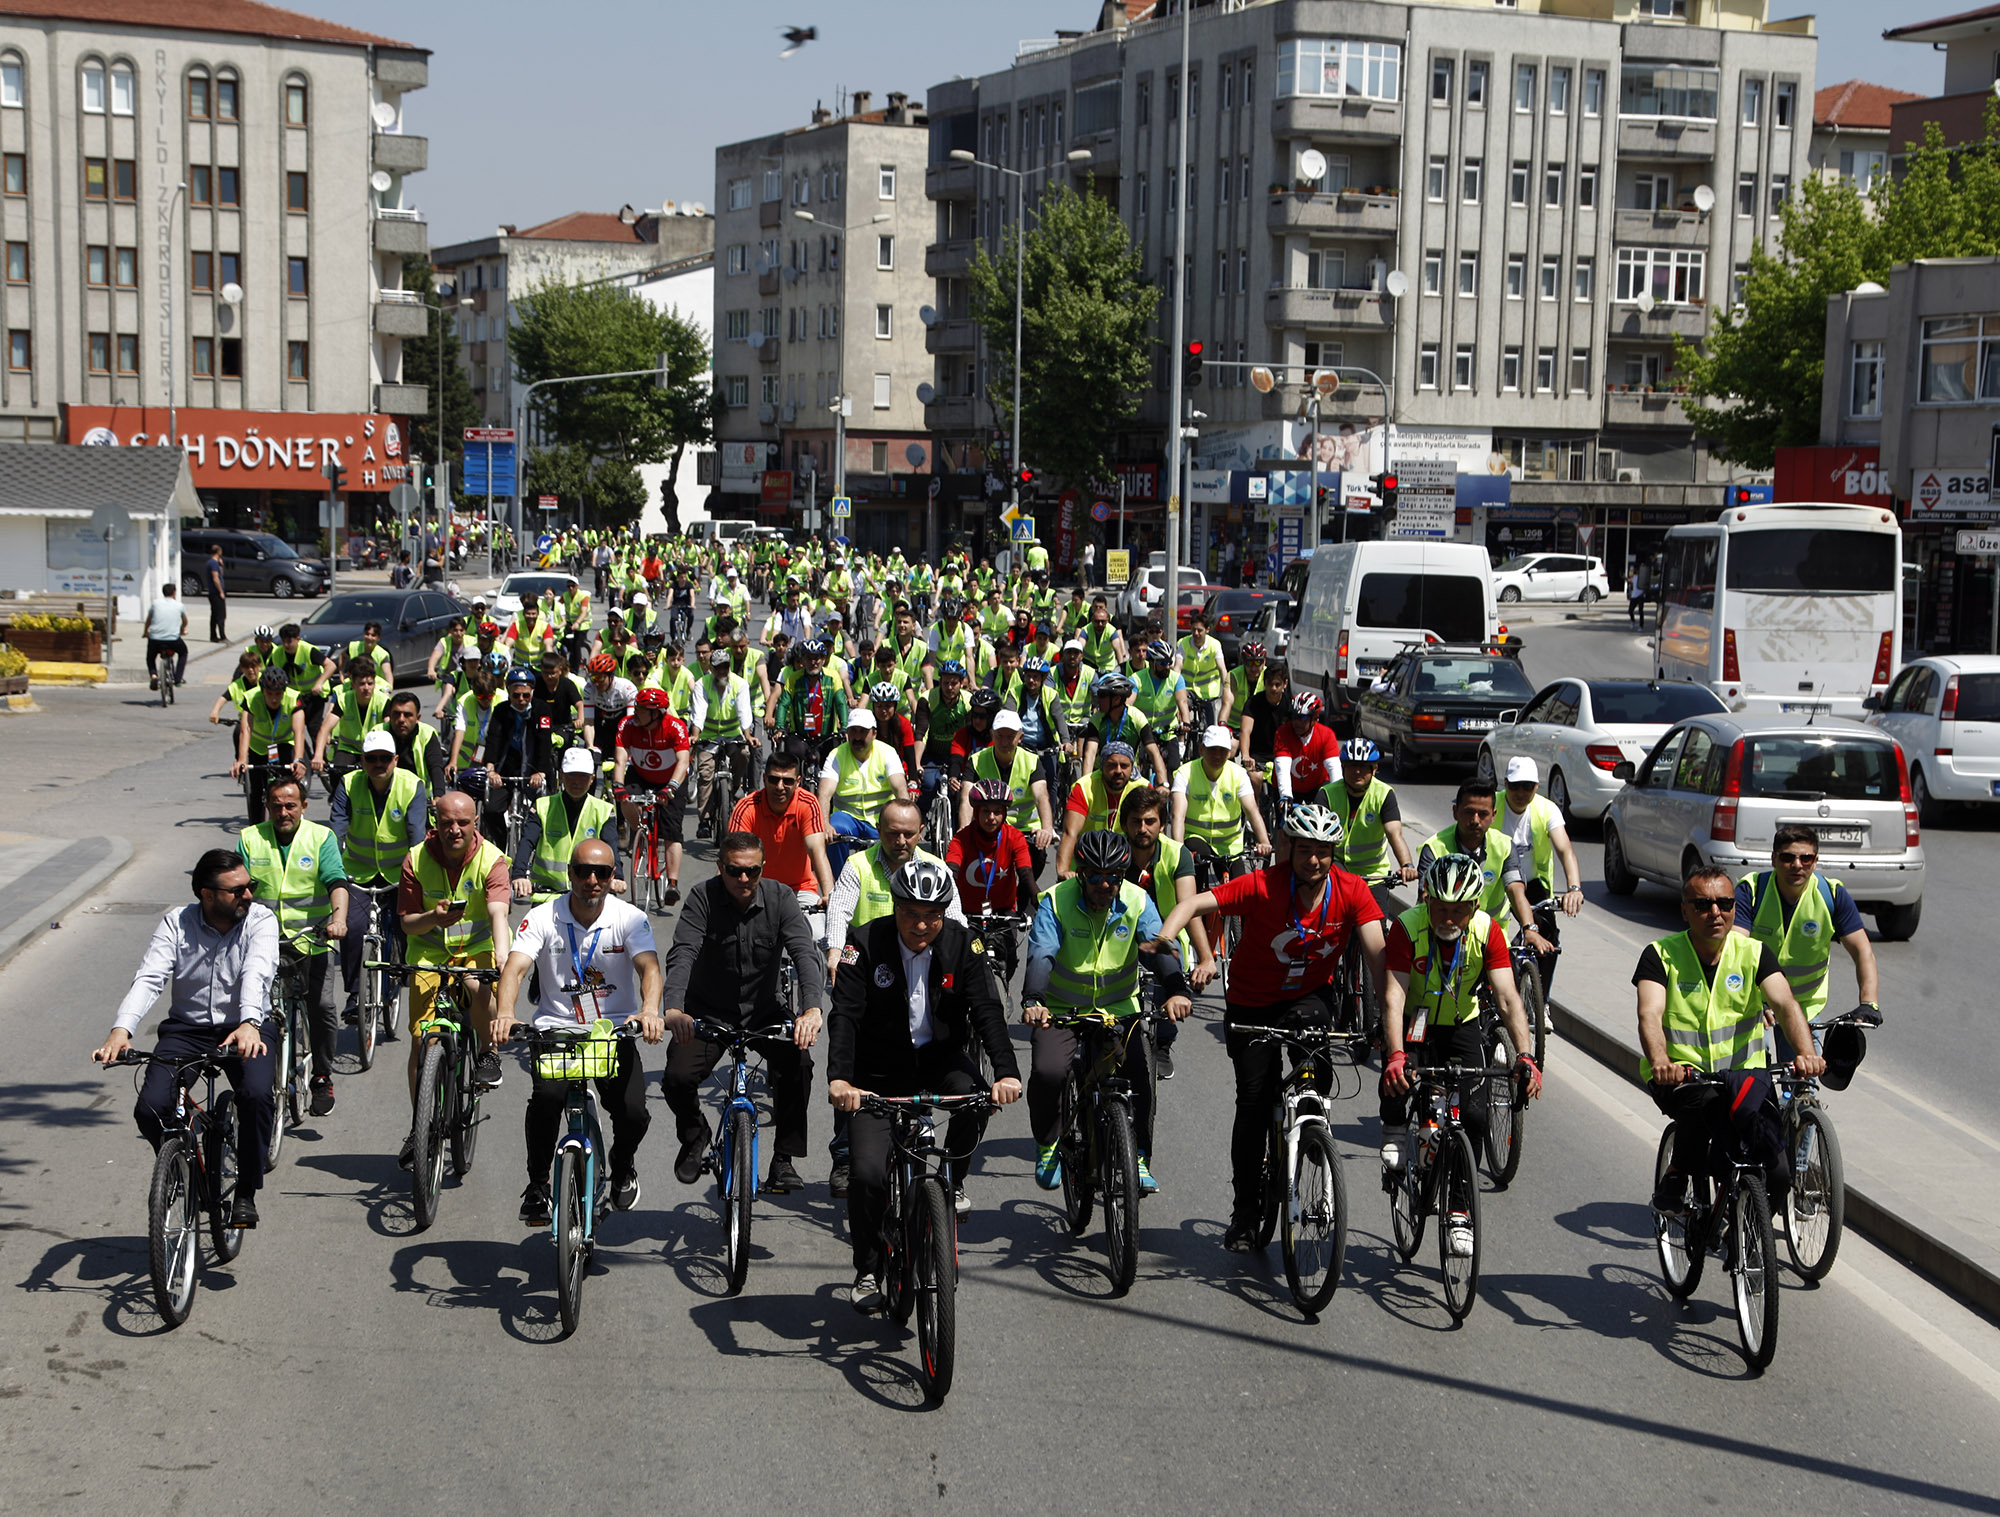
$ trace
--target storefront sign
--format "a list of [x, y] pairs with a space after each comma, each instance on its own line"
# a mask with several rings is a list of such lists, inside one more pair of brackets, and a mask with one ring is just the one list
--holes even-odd
[[717, 444], [722, 477], [740, 480], [753, 478], [763, 472], [765, 457], [765, 444], [760, 441], [726, 441]]
[[1985, 472], [1977, 469], [1956, 471], [1921, 468], [1913, 473], [1910, 497], [1910, 516], [1912, 520], [1934, 517], [1946, 518], [1959, 517], [1985, 518], [1996, 514], [1996, 507], [1991, 499], [1990, 478]]
[[[295, 412], [262, 412], [180, 408], [176, 420], [196, 488], [324, 491], [326, 463], [336, 463], [347, 469], [346, 491], [385, 492], [409, 479], [408, 458], [399, 421], [387, 415]], [[162, 407], [109, 407], [74, 405], [65, 407], [65, 442], [87, 446], [167, 445], [168, 411]]]
[[765, 506], [775, 505], [788, 506], [793, 499], [793, 473], [788, 470], [768, 470], [762, 472], [760, 503]]
[[1105, 583], [1109, 586], [1122, 586], [1128, 583], [1130, 578], [1131, 550], [1125, 549], [1107, 549], [1105, 556]]
[[1894, 502], [1890, 478], [1879, 468], [1879, 449], [1874, 446], [1845, 447], [1779, 447], [1776, 452], [1773, 475], [1773, 499], [1779, 502], [1820, 502], [1870, 505], [1893, 510]]

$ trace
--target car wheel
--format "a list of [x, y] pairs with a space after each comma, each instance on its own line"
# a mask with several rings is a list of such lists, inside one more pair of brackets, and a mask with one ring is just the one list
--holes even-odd
[[1874, 913], [1877, 925], [1884, 939], [1891, 941], [1906, 941], [1912, 937], [1917, 929], [1921, 918], [1922, 902], [1920, 901], [1898, 906], [1882, 905]]
[[270, 586], [270, 592], [273, 597], [283, 600], [292, 598], [296, 594], [294, 583], [289, 577], [282, 575], [273, 576]]
[[1394, 777], [1400, 781], [1410, 782], [1415, 779], [1417, 766], [1401, 737], [1392, 737], [1386, 753]]
[[1522, 592], [1518, 587], [1510, 585], [1502, 588], [1498, 596], [1498, 600], [1503, 603], [1515, 603], [1522, 600]]
[[1553, 769], [1550, 774], [1546, 789], [1548, 799], [1560, 811], [1565, 829], [1571, 829], [1574, 821], [1567, 783], [1560, 769]]
[[190, 599], [204, 595], [204, 588], [199, 578], [192, 574], [183, 574], [181, 582], [181, 590], [184, 597]]
[[1945, 804], [1937, 800], [1929, 790], [1921, 769], [1913, 767], [1910, 772], [1910, 786], [1912, 802], [1918, 813], [1920, 825], [1924, 827], [1933, 827], [1941, 824], [1944, 818]]
[[1601, 593], [1593, 586], [1586, 586], [1579, 597], [1582, 604], [1589, 605], [1594, 603], [1601, 598]]
[[1476, 777], [1483, 784], [1497, 784], [1495, 760], [1489, 747], [1482, 745], [1478, 753], [1476, 764]]
[[1615, 827], [1607, 821], [1604, 829], [1602, 851], [1603, 876], [1607, 890], [1615, 896], [1631, 896], [1640, 882], [1624, 860], [1621, 841]]
[[1690, 874], [1704, 866], [1704, 861], [1698, 851], [1691, 847], [1684, 852], [1681, 862], [1681, 878], [1684, 882]]

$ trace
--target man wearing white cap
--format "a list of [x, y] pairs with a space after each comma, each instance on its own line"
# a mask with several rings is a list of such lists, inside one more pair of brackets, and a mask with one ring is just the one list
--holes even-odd
[[1052, 681], [1056, 697], [1062, 706], [1064, 719], [1070, 731], [1079, 740], [1091, 717], [1093, 704], [1091, 690], [1098, 671], [1084, 661], [1085, 644], [1081, 638], [1073, 637], [1063, 643]]
[[[396, 738], [386, 729], [378, 728], [365, 734], [361, 746], [362, 766], [346, 774], [332, 794], [328, 826], [339, 846], [349, 886], [346, 896], [346, 935], [340, 939], [340, 958], [346, 994], [345, 1013], [352, 1017], [357, 1006], [371, 893], [392, 892], [399, 883], [403, 857], [423, 843], [427, 831], [428, 799], [421, 775], [399, 764]], [[400, 952], [401, 922], [392, 899], [385, 901], [384, 918], [390, 939]], [[393, 1007], [387, 1019], [386, 1037], [394, 1037]]]
[[[544, 903], [570, 888], [568, 865], [580, 841], [597, 838], [609, 844], [616, 864], [618, 829], [613, 804], [590, 793], [596, 776], [597, 754], [589, 747], [573, 746], [565, 750], [560, 767], [560, 790], [537, 801], [522, 823], [511, 860], [510, 873], [515, 899]], [[614, 877], [610, 889], [623, 895], [625, 882]]]
[[902, 761], [891, 746], [876, 743], [877, 722], [873, 711], [863, 706], [848, 713], [845, 742], [831, 751], [822, 772], [818, 799], [829, 823], [828, 856], [830, 870], [837, 880], [855, 841], [872, 842], [878, 837], [877, 824], [881, 808], [891, 800], [909, 798], [910, 786]]
[[[1027, 842], [1035, 875], [1039, 876], [1055, 836], [1048, 788], [1037, 756], [1023, 745], [1024, 720], [1018, 710], [1002, 709], [992, 717], [992, 742], [973, 756], [972, 777], [974, 781], [997, 781], [1007, 786], [1010, 800], [1006, 821], [1019, 831]], [[973, 786], [967, 785], [959, 809], [958, 825], [960, 830], [973, 824]]]
[[624, 618], [625, 624], [635, 639], [654, 629], [658, 618], [650, 603], [650, 599], [645, 592], [641, 591], [630, 595]]
[[[1534, 758], [1520, 754], [1509, 759], [1505, 771], [1505, 807], [1495, 825], [1511, 839], [1515, 851], [1514, 864], [1524, 882], [1527, 897], [1533, 908], [1533, 926], [1526, 931], [1527, 942], [1537, 951], [1543, 992], [1547, 992], [1560, 951], [1556, 909], [1569, 916], [1578, 915], [1584, 903], [1580, 868], [1560, 807], [1538, 794], [1539, 770]], [[1554, 892], [1554, 865], [1559, 858], [1563, 869], [1566, 888], [1559, 897]]]
[[1251, 867], [1242, 839], [1242, 823], [1247, 817], [1255, 840], [1254, 853], [1266, 860], [1273, 851], [1249, 775], [1230, 755], [1237, 740], [1225, 726], [1211, 725], [1202, 731], [1200, 756], [1179, 766], [1173, 777], [1171, 838], [1178, 844], [1198, 839], [1214, 852], [1222, 878], [1236, 878]]

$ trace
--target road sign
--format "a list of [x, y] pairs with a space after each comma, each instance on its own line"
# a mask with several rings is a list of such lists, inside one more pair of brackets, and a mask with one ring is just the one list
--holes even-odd
[[1013, 542], [1024, 543], [1033, 541], [1036, 535], [1035, 520], [1032, 516], [1021, 515], [1014, 518], [1011, 524], [1011, 538]]
[[1110, 586], [1121, 586], [1129, 582], [1130, 572], [1131, 549], [1108, 549], [1105, 554], [1106, 572], [1106, 583]]
[[[514, 496], [516, 492], [516, 448], [511, 440], [469, 442], [463, 454], [464, 492], [469, 496]], [[504, 431], [508, 429], [466, 429], [470, 431]]]
[[422, 494], [417, 486], [405, 483], [395, 486], [390, 493], [391, 507], [401, 516], [407, 516], [416, 513], [422, 509]]
[[556, 511], [559, 507], [559, 501], [557, 496], [552, 494], [541, 494], [538, 498], [539, 509], [546, 512]]
[[1424, 493], [1427, 489], [1433, 492], [1451, 493], [1459, 469], [1454, 459], [1413, 459], [1394, 463], [1389, 471], [1398, 477], [1399, 493]]
[[126, 508], [113, 502], [94, 507], [91, 520], [93, 532], [100, 537], [109, 538], [126, 535], [130, 532], [130, 517]]
[[1956, 535], [1956, 552], [1962, 555], [1987, 555], [2000, 554], [2000, 530], [1986, 529], [1960, 529]]
[[463, 430], [463, 441], [467, 443], [502, 443], [511, 444], [517, 441], [516, 429], [511, 428], [485, 427], [470, 427]]
[[829, 505], [830, 515], [836, 518], [847, 518], [852, 516], [852, 498], [843, 496], [835, 496], [830, 500]]
[[1090, 513], [1093, 520], [1099, 523], [1104, 523], [1108, 521], [1110, 516], [1110, 506], [1108, 502], [1100, 500], [1092, 504]]
[[555, 539], [552, 533], [543, 532], [537, 537], [536, 542], [537, 552], [546, 555], [555, 547]]

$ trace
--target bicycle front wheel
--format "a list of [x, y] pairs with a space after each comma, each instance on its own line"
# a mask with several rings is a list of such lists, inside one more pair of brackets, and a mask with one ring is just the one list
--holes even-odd
[[1263, 1191], [1255, 1240], [1258, 1250], [1267, 1247], [1276, 1234], [1280, 1215], [1285, 1206], [1288, 1180], [1286, 1169], [1282, 1130], [1274, 1119], [1268, 1130], [1263, 1178]]
[[1297, 1155], [1291, 1174], [1291, 1191], [1283, 1221], [1282, 1248], [1288, 1284], [1296, 1304], [1310, 1316], [1323, 1309], [1338, 1287], [1344, 1256], [1347, 1223], [1344, 1178], [1331, 1138], [1324, 1128], [1315, 1124], [1303, 1127], [1298, 1134]]
[[735, 1295], [743, 1289], [748, 1269], [755, 1181], [755, 1158], [754, 1154], [755, 1116], [749, 1111], [737, 1111], [730, 1118], [730, 1153], [723, 1204], [725, 1214], [727, 1286], [728, 1294]]
[[[1695, 1209], [1685, 1206], [1676, 1213], [1654, 1212], [1656, 1244], [1664, 1279], [1670, 1295], [1677, 1300], [1686, 1300], [1697, 1286], [1703, 1271], [1706, 1256], [1697, 1227], [1691, 1219], [1698, 1214]], [[1654, 1185], [1656, 1192], [1673, 1163], [1677, 1128], [1671, 1122], [1662, 1134], [1656, 1156]], [[1702, 1182], [1690, 1179], [1690, 1185], [1699, 1188]]]
[[1402, 1171], [1393, 1176], [1390, 1194], [1393, 1242], [1399, 1257], [1406, 1262], [1413, 1258], [1421, 1244], [1426, 1227], [1428, 1209], [1423, 1180], [1424, 1172], [1421, 1157], [1413, 1138], [1409, 1143]]
[[[359, 1068], [364, 1071], [372, 1068], [381, 1025], [383, 976], [381, 971], [363, 967], [357, 999], [357, 1046]], [[363, 944], [363, 964], [382, 961], [385, 945], [380, 938], [369, 937]]]
[[559, 1310], [565, 1337], [575, 1331], [581, 1315], [582, 1296], [589, 1258], [589, 1237], [584, 1152], [572, 1146], [559, 1153], [555, 1168], [554, 1225]]
[[658, 872], [659, 864], [650, 827], [642, 827], [634, 839], [630, 868], [631, 880], [631, 904], [650, 914], [657, 913], [659, 889]]
[[1516, 967], [1515, 979], [1531, 1034], [1532, 1055], [1538, 1068], [1547, 1070], [1547, 1025], [1546, 998], [1539, 962], [1531, 958]]
[[1735, 1245], [1732, 1271], [1733, 1295], [1742, 1347], [1752, 1368], [1761, 1371], [1772, 1362], [1776, 1346], [1780, 1297], [1771, 1209], [1762, 1179], [1752, 1173], [1739, 1175], [1731, 1202]]
[[1120, 1101], [1107, 1102], [1101, 1114], [1102, 1171], [1101, 1182], [1108, 1270], [1115, 1293], [1122, 1294], [1129, 1290], [1136, 1276], [1138, 1244], [1138, 1181], [1136, 1148], [1130, 1109]]
[[1089, 1171], [1089, 1147], [1084, 1128], [1085, 1116], [1079, 1075], [1073, 1066], [1066, 1076], [1060, 1093], [1057, 1138], [1065, 1216], [1072, 1233], [1079, 1235], [1088, 1227], [1093, 1207], [1092, 1178]]
[[277, 1167], [286, 1133], [295, 1119], [291, 1111], [287, 1088], [290, 1078], [294, 1018], [288, 1010], [283, 1016], [282, 1029], [276, 1050], [278, 1057], [274, 1072], [275, 1088], [273, 1094], [274, 1117], [271, 1137], [264, 1160], [267, 1174]]
[[451, 1100], [447, 1045], [442, 1038], [434, 1038], [426, 1044], [420, 1063], [413, 1116], [412, 1199], [417, 1231], [428, 1229], [435, 1220], [444, 1172]]
[[462, 1179], [473, 1167], [481, 1119], [479, 1115], [480, 1093], [478, 1087], [471, 1082], [469, 1069], [463, 1078], [452, 1081], [456, 1097], [447, 1115], [453, 1175]]
[[951, 1388], [955, 1365], [955, 1292], [957, 1267], [954, 1214], [941, 1181], [928, 1177], [919, 1184], [911, 1217], [910, 1262], [915, 1272], [915, 1309], [921, 1374], [931, 1401], [941, 1404]]
[[1824, 1111], [1813, 1105], [1799, 1109], [1790, 1152], [1793, 1176], [1784, 1211], [1787, 1248], [1796, 1271], [1806, 1280], [1816, 1282], [1829, 1273], [1837, 1254], [1844, 1225], [1844, 1176], [1842, 1159], [1834, 1128]]
[[200, 1266], [199, 1215], [194, 1189], [194, 1166], [184, 1138], [177, 1135], [164, 1140], [157, 1155], [149, 1196], [149, 1262], [156, 1309], [171, 1328], [183, 1324], [191, 1310]]
[[1462, 1322], [1474, 1305], [1479, 1271], [1479, 1198], [1471, 1140], [1464, 1132], [1446, 1133], [1439, 1159], [1440, 1173], [1439, 1236], [1441, 1268], [1447, 1309], [1455, 1322]]
[[[1507, 1078], [1488, 1081], [1489, 1105], [1484, 1145], [1488, 1170], [1496, 1189], [1505, 1189], [1518, 1172], [1525, 1132], [1526, 1111], [1511, 1072]], [[1501, 1066], [1513, 1071], [1517, 1052], [1512, 1034], [1497, 1018], [1490, 1027], [1486, 1041], [1487, 1066]]]
[[220, 1262], [232, 1262], [240, 1253], [247, 1230], [231, 1226], [230, 1219], [239, 1178], [240, 1113], [233, 1090], [219, 1093], [204, 1129], [204, 1159], [210, 1198], [210, 1233], [213, 1249]]

